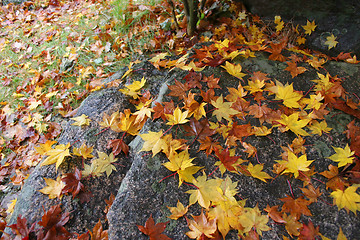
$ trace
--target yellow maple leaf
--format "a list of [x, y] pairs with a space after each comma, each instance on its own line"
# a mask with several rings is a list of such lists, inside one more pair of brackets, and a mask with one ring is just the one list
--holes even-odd
[[132, 68], [133, 62], [130, 62], [129, 67], [128, 65], [128, 70], [125, 72], [121, 78], [122, 79], [123, 79], [129, 75], [133, 70]]
[[307, 24], [306, 25], [302, 25], [303, 29], [305, 30], [305, 34], [311, 35], [311, 34], [315, 29], [317, 26], [316, 24], [315, 26], [315, 21], [310, 22], [310, 21], [307, 20]]
[[69, 151], [70, 143], [66, 144], [67, 145], [62, 144], [58, 145], [53, 149], [48, 150], [45, 154], [49, 156], [41, 163], [41, 166], [46, 165], [48, 165], [56, 163], [56, 169], [58, 169], [58, 168], [67, 156], [71, 156]]
[[167, 144], [163, 138], [163, 132], [162, 130], [158, 132], [154, 132], [150, 131], [149, 132], [144, 134], [140, 134], [140, 136], [144, 141], [144, 143], [142, 149], [139, 151], [149, 151], [151, 150], [153, 154], [152, 156], [154, 156], [161, 151], [167, 147]]
[[222, 119], [223, 118], [231, 122], [232, 120], [231, 116], [240, 113], [240, 112], [232, 108], [231, 107], [233, 103], [234, 102], [224, 102], [223, 97], [222, 95], [216, 99], [216, 101], [211, 100], [211, 104], [217, 109], [213, 111], [213, 115], [215, 115], [218, 121], [221, 121]]
[[269, 129], [265, 126], [258, 127], [254, 126], [253, 127], [253, 133], [257, 136], [266, 136], [270, 134], [271, 134], [272, 128]]
[[265, 85], [265, 80], [253, 79], [252, 81], [248, 81], [248, 86], [244, 86], [245, 89], [251, 92], [249, 93], [252, 94], [257, 92], [261, 92], [264, 90], [262, 89]]
[[271, 229], [270, 227], [266, 225], [268, 221], [268, 216], [266, 215], [261, 215], [261, 213], [257, 206], [257, 204], [255, 208], [246, 208], [244, 209], [244, 213], [240, 215], [239, 220], [240, 223], [244, 228], [243, 232], [248, 233], [252, 228], [256, 229], [256, 231], [261, 237], [262, 235], [262, 231], [267, 231]]
[[210, 205], [211, 202], [218, 202], [222, 200], [223, 199], [219, 191], [216, 189], [221, 187], [220, 186], [222, 180], [220, 179], [212, 179], [206, 180], [207, 177], [204, 172], [204, 174], [200, 176], [195, 180], [194, 179], [193, 184], [198, 188], [195, 190], [190, 190], [186, 191], [186, 193], [191, 194], [189, 198], [189, 205], [192, 205], [198, 202], [198, 204], [204, 208], [208, 209]]
[[125, 109], [124, 111], [120, 113], [120, 117], [119, 118], [120, 120], [116, 126], [119, 130], [127, 133], [134, 136], [135, 135], [137, 135], [140, 130], [145, 122], [146, 121], [144, 121], [137, 123], [135, 122], [136, 118], [136, 116], [131, 114], [131, 113], [130, 109]]
[[266, 173], [267, 172], [262, 172], [263, 166], [264, 165], [259, 164], [255, 164], [257, 165], [253, 166], [252, 163], [249, 163], [248, 167], [247, 165], [247, 170], [248, 170], [252, 177], [257, 178], [264, 182], [266, 182], [266, 179], [271, 179], [271, 176]]
[[338, 42], [337, 40], [336, 42], [336, 37], [332, 34], [326, 38], [327, 42], [326, 40], [325, 45], [329, 46], [328, 47], [328, 49], [330, 49], [336, 46]]
[[38, 153], [42, 155], [46, 153], [48, 151], [52, 149], [52, 145], [58, 142], [56, 141], [47, 140], [44, 144], [40, 144], [39, 147], [35, 147], [35, 149]]
[[7, 207], [7, 208], [6, 212], [10, 214], [11, 215], [13, 213], [15, 205], [16, 205], [17, 199], [16, 197], [15, 199], [11, 200]]
[[91, 168], [93, 168], [93, 173], [98, 174], [100, 174], [106, 172], [107, 176], [109, 177], [109, 176], [112, 172], [114, 169], [116, 172], [116, 167], [113, 165], [111, 164], [117, 161], [117, 158], [114, 158], [114, 156], [112, 152], [108, 156], [106, 153], [99, 151], [97, 151], [98, 155], [98, 158], [93, 160], [92, 165], [95, 165]]
[[100, 126], [105, 128], [109, 128], [109, 127], [114, 131], [118, 132], [119, 130], [117, 126], [117, 124], [119, 121], [120, 116], [119, 112], [115, 112], [110, 115], [110, 116], [104, 112], [103, 121], [99, 123]]
[[144, 77], [140, 80], [142, 81], [135, 81], [131, 84], [126, 86], [125, 87], [124, 89], [120, 89], [119, 91], [126, 95], [133, 97], [134, 99], [138, 99], [139, 97], [140, 91], [143, 86], [144, 88], [146, 81]]
[[143, 106], [140, 110], [133, 113], [136, 117], [136, 118], [134, 123], [136, 124], [144, 120], [144, 119], [146, 120], [145, 116], [146, 117], [151, 118], [151, 113], [155, 111], [153, 109], [146, 106]]
[[319, 134], [317, 135], [321, 136], [323, 132], [328, 133], [329, 133], [330, 130], [332, 130], [332, 128], [329, 128], [327, 125], [326, 121], [323, 121], [319, 122], [314, 120], [310, 126], [307, 127], [312, 131], [312, 134]]
[[300, 106], [298, 102], [302, 97], [303, 95], [299, 93], [294, 91], [292, 82], [290, 85], [286, 84], [285, 86], [281, 83], [278, 81], [276, 81], [276, 85], [275, 92], [276, 96], [275, 100], [283, 100], [283, 104], [288, 107], [291, 108], [299, 108]]
[[343, 148], [341, 148], [333, 147], [336, 153], [327, 158], [331, 159], [333, 161], [338, 162], [338, 167], [341, 167], [353, 162], [354, 158], [353, 156], [355, 152], [351, 150], [348, 144]]
[[193, 182], [194, 179], [193, 174], [194, 174], [199, 171], [202, 167], [195, 166], [192, 162], [194, 158], [189, 158], [190, 156], [188, 152], [188, 150], [186, 150], [179, 153], [175, 153], [170, 156], [169, 160], [170, 161], [163, 164], [166, 168], [170, 170], [170, 171], [177, 172], [179, 176], [179, 188], [183, 182], [184, 181], [189, 182]]
[[89, 158], [93, 158], [94, 156], [92, 155], [93, 147], [89, 147], [84, 143], [79, 147], [81, 148], [78, 148], [74, 147], [73, 149], [73, 153], [74, 155], [83, 157], [85, 159]]
[[357, 192], [356, 194], [357, 188], [356, 186], [351, 186], [349, 187], [343, 191], [339, 189], [331, 193], [331, 197], [335, 198], [334, 199], [334, 204], [338, 205], [338, 209], [344, 208], [348, 212], [349, 210], [355, 213], [360, 210], [360, 196]]
[[57, 198], [61, 199], [62, 197], [62, 190], [65, 186], [65, 184], [61, 179], [59, 175], [56, 180], [55, 180], [48, 178], [44, 178], [45, 182], [48, 185], [46, 186], [40, 190], [39, 191], [44, 194], [49, 195], [49, 199], [53, 199], [57, 197]]
[[178, 107], [174, 110], [174, 113], [172, 114], [165, 114], [166, 117], [168, 121], [166, 124], [169, 125], [183, 124], [189, 121], [190, 120], [186, 119], [188, 116], [189, 111], [182, 112]]
[[310, 94], [310, 99], [308, 98], [303, 98], [301, 102], [307, 105], [305, 109], [306, 110], [312, 109], [319, 110], [323, 103], [319, 102], [322, 101], [324, 98], [320, 92], [316, 95], [312, 94], [311, 96]]
[[83, 115], [77, 117], [71, 118], [71, 119], [75, 121], [75, 122], [70, 125], [81, 126], [85, 126], [89, 125], [91, 120], [84, 114], [81, 114]]
[[181, 217], [185, 215], [186, 214], [188, 210], [188, 205], [187, 207], [183, 207], [185, 206], [178, 200], [177, 205], [176, 207], [171, 207], [167, 206], [167, 207], [170, 211], [172, 213], [168, 218], [176, 220]]
[[[287, 116], [284, 114], [281, 115], [281, 120], [278, 120], [276, 121], [285, 126], [284, 132], [285, 131], [290, 130], [296, 134], [297, 135], [307, 136], [309, 135], [305, 130], [301, 129], [306, 126], [310, 121], [310, 119], [306, 119], [298, 120], [299, 118], [299, 112], [295, 112], [289, 116]], [[278, 126], [280, 125], [276, 125], [274, 126]]]
[[289, 173], [293, 173], [296, 179], [299, 175], [299, 171], [303, 171], [305, 172], [311, 170], [307, 167], [313, 162], [313, 160], [309, 161], [307, 161], [307, 156], [305, 155], [298, 157], [292, 152], [288, 150], [287, 152], [288, 156], [288, 161], [281, 160], [275, 161], [277, 162], [285, 167], [285, 169], [282, 173], [282, 174]]
[[204, 214], [202, 210], [201, 213], [198, 217], [193, 215], [192, 216], [194, 220], [188, 219], [187, 218], [188, 224], [188, 225], [191, 231], [187, 232], [186, 235], [190, 238], [199, 240], [204, 239], [204, 235], [208, 238], [213, 238], [212, 234], [216, 232], [217, 227], [216, 223], [216, 219], [208, 220], [208, 219]]
[[225, 66], [220, 66], [222, 67], [231, 75], [236, 77], [242, 80], [242, 76], [243, 77], [247, 75], [243, 73], [241, 73], [242, 68], [240, 64], [234, 65], [236, 64], [232, 64], [227, 61], [226, 60]]
[[325, 92], [334, 86], [334, 83], [330, 82], [330, 78], [329, 80], [330, 74], [329, 76], [328, 72], [326, 76], [320, 73], [317, 73], [320, 79], [312, 80], [312, 81], [316, 83], [316, 86], [314, 87], [314, 91], [325, 91]]

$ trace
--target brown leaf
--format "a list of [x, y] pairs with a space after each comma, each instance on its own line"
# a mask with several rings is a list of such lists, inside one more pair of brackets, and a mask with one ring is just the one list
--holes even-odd
[[92, 232], [90, 232], [91, 240], [107, 240], [108, 238], [108, 230], [103, 230], [102, 223], [101, 225], [100, 219], [97, 224], [94, 227]]
[[151, 215], [146, 222], [144, 226], [137, 225], [139, 230], [146, 235], [150, 237], [150, 240], [170, 240], [171, 238], [162, 233], [165, 229], [168, 222], [163, 223], [159, 223], [155, 224], [154, 220]]
[[202, 121], [198, 121], [194, 118], [191, 118], [189, 122], [189, 125], [185, 125], [184, 128], [187, 133], [186, 132], [186, 136], [195, 136], [195, 139], [202, 140], [203, 140], [207, 137], [209, 137], [216, 133], [216, 131], [211, 129], [210, 129], [208, 120], [206, 119], [200, 120]]
[[62, 178], [62, 180], [65, 184], [65, 186], [62, 190], [62, 193], [71, 193], [73, 197], [73, 198], [77, 195], [78, 195], [81, 190], [84, 190], [84, 186], [81, 182], [82, 172], [77, 168], [76, 167], [74, 173], [69, 173], [65, 174]]
[[173, 85], [168, 86], [168, 88], [172, 91], [167, 95], [171, 96], [178, 97], [181, 99], [183, 99], [185, 98], [187, 94], [186, 93], [189, 89], [188, 85], [187, 84], [183, 84], [180, 82], [176, 80], [175, 79], [175, 84]]
[[112, 151], [115, 156], [119, 154], [122, 150], [126, 156], [129, 152], [129, 146], [121, 139], [115, 139], [113, 140], [109, 140], [108, 143], [107, 148], [112, 148]]

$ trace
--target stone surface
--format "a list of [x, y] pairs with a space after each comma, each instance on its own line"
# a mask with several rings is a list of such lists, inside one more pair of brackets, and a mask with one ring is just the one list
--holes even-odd
[[[274, 16], [279, 15], [284, 19], [300, 25], [306, 25], [306, 20], [312, 21], [315, 20], [317, 27], [313, 33], [307, 37], [308, 41], [308, 47], [312, 49], [317, 49], [332, 55], [333, 56], [341, 52], [352, 52], [360, 55], [360, 1], [346, 0], [341, 1], [335, 0], [321, 0], [317, 1], [309, 0], [276, 0], [272, 1], [262, 0], [242, 0], [250, 12], [266, 18], [270, 20], [274, 20]], [[329, 52], [325, 44], [326, 38], [332, 34], [337, 37], [338, 45]]]

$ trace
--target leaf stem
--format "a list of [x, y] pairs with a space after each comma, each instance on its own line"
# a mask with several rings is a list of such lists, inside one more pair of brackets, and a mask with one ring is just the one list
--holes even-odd
[[174, 176], [178, 173], [176, 172], [173, 173], [161, 179], [158, 183], [160, 183], [164, 180], [172, 176]]
[[290, 191], [293, 198], [295, 199], [292, 188], [291, 184], [289, 180], [287, 180], [287, 182], [289, 186]]
[[102, 130], [98, 133], [93, 136], [96, 136], [104, 132], [109, 129], [111, 128], [109, 127], [106, 128]]

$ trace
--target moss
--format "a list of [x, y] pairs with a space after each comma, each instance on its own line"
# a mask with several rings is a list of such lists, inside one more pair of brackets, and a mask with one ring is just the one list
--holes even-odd
[[320, 141], [316, 141], [315, 143], [314, 141], [314, 148], [316, 149], [320, 156], [325, 157], [323, 158], [328, 157], [331, 155], [331, 150], [324, 142]]
[[350, 115], [346, 114], [343, 113], [339, 111], [333, 110], [332, 112], [325, 116], [325, 117], [328, 127], [333, 128], [333, 130], [334, 130], [339, 133], [343, 133], [347, 128], [346, 126], [350, 123], [352, 119]]
[[156, 181], [151, 185], [151, 187], [153, 191], [158, 193], [162, 193], [164, 192], [166, 188], [166, 184], [164, 182], [160, 182]]
[[95, 145], [96, 141], [97, 143], [98, 137], [96, 134], [99, 132], [99, 129], [97, 128], [90, 128], [85, 134], [85, 138], [87, 141], [89, 146], [90, 145]]
[[158, 156], [154, 156], [156, 157], [149, 158], [147, 161], [147, 168], [151, 171], [155, 171], [159, 170], [161, 166], [161, 162]]

